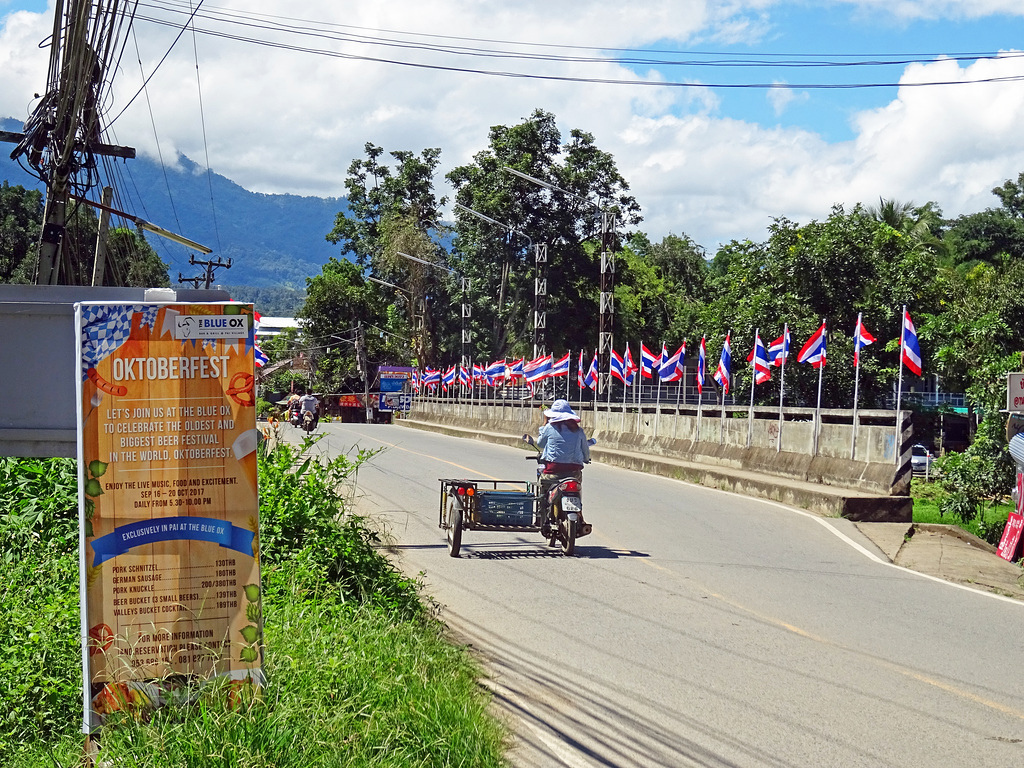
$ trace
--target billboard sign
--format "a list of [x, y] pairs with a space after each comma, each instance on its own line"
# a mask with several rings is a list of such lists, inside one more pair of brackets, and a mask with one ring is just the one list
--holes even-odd
[[158, 703], [172, 677], [225, 675], [240, 681], [262, 682], [262, 625], [258, 537], [258, 513], [252, 305], [240, 304], [163, 304], [77, 303], [78, 427], [80, 550], [82, 607], [84, 731], [96, 729], [107, 712]]

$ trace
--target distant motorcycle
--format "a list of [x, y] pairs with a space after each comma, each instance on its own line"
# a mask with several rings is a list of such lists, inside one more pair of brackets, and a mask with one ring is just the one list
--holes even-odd
[[302, 427], [308, 436], [315, 429], [317, 422], [316, 415], [309, 411], [302, 412]]
[[297, 428], [302, 427], [302, 419], [301, 412], [297, 409], [291, 411], [289, 417], [289, 423], [293, 426]]

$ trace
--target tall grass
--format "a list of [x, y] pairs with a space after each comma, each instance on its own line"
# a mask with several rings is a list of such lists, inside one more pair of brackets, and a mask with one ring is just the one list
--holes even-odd
[[[371, 523], [344, 509], [344, 482], [367, 456], [329, 461], [307, 460], [303, 453], [316, 447], [309, 441], [300, 450], [284, 444], [260, 455], [261, 523], [267, 687], [241, 697], [227, 680], [202, 681], [186, 704], [161, 708], [136, 719], [111, 717], [100, 732], [101, 758], [117, 765], [164, 767], [413, 766], [501, 766], [504, 731], [487, 712], [488, 697], [476, 683], [479, 671], [465, 650], [450, 644], [419, 591], [419, 585], [403, 576], [377, 549], [380, 540]], [[8, 629], [7, 645], [16, 649], [16, 670], [39, 659], [51, 659], [51, 671], [30, 683], [36, 693], [8, 691], [8, 667], [0, 667], [0, 739], [5, 766], [76, 765], [81, 751], [77, 621], [77, 556], [67, 536], [48, 553], [41, 534], [20, 537], [32, 562], [20, 577], [22, 587], [49, 580], [20, 596], [6, 591], [0, 609], [0, 633], [16, 619], [25, 626], [50, 628], [42, 634]], [[74, 464], [50, 476], [63, 488], [70, 481], [73, 504]], [[0, 465], [0, 488], [23, 468]], [[23, 525], [25, 521], [4, 512], [0, 525]], [[5, 720], [18, 724], [9, 738]], [[5, 543], [0, 543], [0, 559], [8, 555]]]

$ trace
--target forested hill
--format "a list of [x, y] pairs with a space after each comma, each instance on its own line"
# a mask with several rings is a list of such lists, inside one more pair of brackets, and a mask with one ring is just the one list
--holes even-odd
[[[120, 180], [116, 183], [128, 212], [214, 249], [209, 258], [233, 259], [231, 270], [217, 270], [216, 279], [220, 284], [256, 286], [262, 288], [284, 287], [305, 290], [305, 279], [320, 273], [321, 266], [339, 250], [324, 238], [333, 227], [336, 214], [345, 207], [345, 198], [325, 198], [253, 193], [214, 172], [210, 181], [204, 168], [184, 156], [179, 156], [177, 169], [167, 169], [166, 180], [158, 163], [142, 157], [127, 161], [115, 161], [120, 169]], [[176, 282], [180, 271], [184, 277], [200, 274], [200, 268], [188, 264], [189, 253], [184, 247], [148, 232], [145, 237], [169, 266], [171, 281]], [[36, 188], [42, 186], [9, 157], [14, 144], [0, 144], [0, 182]], [[12, 119], [0, 119], [0, 130], [21, 131], [22, 123]], [[90, 197], [99, 200], [98, 189]]]

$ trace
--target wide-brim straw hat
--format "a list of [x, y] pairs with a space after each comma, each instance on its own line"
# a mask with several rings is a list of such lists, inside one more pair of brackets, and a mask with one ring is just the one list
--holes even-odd
[[550, 408], [544, 411], [544, 415], [548, 418], [549, 422], [555, 422], [573, 420], [579, 422], [580, 418], [573, 410], [567, 400], [559, 399], [554, 401]]

